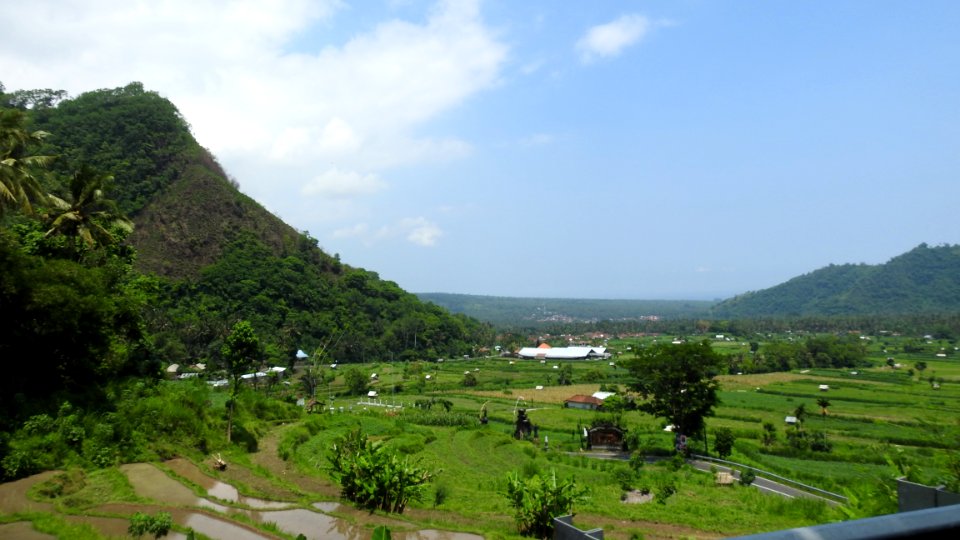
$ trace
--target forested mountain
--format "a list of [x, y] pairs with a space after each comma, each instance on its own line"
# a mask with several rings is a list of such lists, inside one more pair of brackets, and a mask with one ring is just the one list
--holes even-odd
[[946, 314], [960, 312], [960, 246], [953, 245], [931, 246], [923, 244], [881, 265], [832, 265], [792, 279], [780, 285], [760, 291], [746, 293], [717, 304], [713, 310], [713, 316], [727, 318], [858, 315], [895, 315]]
[[572, 299], [504, 297], [443, 293], [416, 293], [421, 298], [457, 313], [461, 313], [499, 326], [522, 327], [532, 328], [567, 323], [610, 321], [633, 321], [704, 317], [714, 303], [709, 301], [653, 300]]
[[[4, 411], [27, 412], [19, 404], [33, 397], [14, 393], [25, 388], [39, 368], [59, 379], [42, 381], [52, 397], [58, 389], [75, 392], [123, 373], [157, 373], [160, 363], [221, 363], [221, 343], [238, 320], [249, 320], [263, 344], [262, 362], [287, 364], [299, 348], [311, 353], [323, 347], [326, 361], [344, 363], [387, 358], [432, 358], [469, 352], [473, 344], [493, 339], [489, 326], [424, 302], [373, 272], [350, 266], [321, 250], [314, 239], [295, 230], [238, 191], [211, 154], [194, 141], [187, 122], [169, 101], [135, 83], [122, 88], [99, 90], [70, 99], [62, 91], [38, 90], [0, 93], [3, 163], [0, 169], [0, 264], [4, 277], [0, 291], [0, 306], [8, 323], [0, 340], [0, 357], [25, 368], [0, 384]], [[39, 356], [42, 366], [28, 364]]]

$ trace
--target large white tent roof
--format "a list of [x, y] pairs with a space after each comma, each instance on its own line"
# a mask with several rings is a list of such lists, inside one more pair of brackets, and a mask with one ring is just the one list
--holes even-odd
[[531, 347], [522, 348], [517, 355], [526, 358], [565, 359], [579, 359], [594, 356], [604, 357], [606, 351], [606, 347], [593, 347], [575, 346], [573, 347], [539, 348]]

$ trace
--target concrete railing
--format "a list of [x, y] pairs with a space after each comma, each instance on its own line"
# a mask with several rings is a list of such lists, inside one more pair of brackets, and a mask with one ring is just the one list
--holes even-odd
[[847, 503], [848, 499], [845, 496], [802, 483], [798, 481], [778, 475], [774, 473], [746, 465], [717, 458], [695, 454], [690, 454], [690, 457], [699, 460], [712, 462], [722, 464], [732, 468], [751, 470], [758, 476], [776, 481], [816, 495], [843, 503]]
[[[954, 505], [960, 504], [960, 495], [946, 490], [944, 486], [928, 486], [908, 481], [903, 478], [897, 478], [898, 511], [903, 512]], [[960, 512], [960, 508], [954, 510]]]
[[570, 515], [553, 518], [554, 528], [553, 540], [603, 540], [603, 530], [599, 528], [586, 531], [581, 530], [574, 526], [572, 522], [574, 516]]
[[941, 507], [893, 514], [844, 522], [778, 531], [741, 537], [741, 540], [808, 540], [812, 539], [847, 540], [918, 538], [960, 538], [960, 510], [956, 507]]

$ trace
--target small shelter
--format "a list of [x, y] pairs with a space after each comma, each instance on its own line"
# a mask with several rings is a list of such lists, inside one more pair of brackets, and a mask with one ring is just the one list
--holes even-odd
[[596, 450], [612, 450], [617, 451], [626, 450], [625, 435], [625, 430], [615, 426], [609, 425], [600, 425], [587, 430], [588, 448]]

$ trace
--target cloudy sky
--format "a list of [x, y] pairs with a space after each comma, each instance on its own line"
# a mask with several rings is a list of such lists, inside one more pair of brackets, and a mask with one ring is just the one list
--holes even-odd
[[211, 149], [246, 192], [293, 226], [312, 234], [324, 249], [413, 291], [552, 297], [711, 299], [768, 287], [831, 263], [881, 263], [917, 245], [960, 242], [960, 2], [814, 1], [476, 1], [334, 0], [214, 1], [2, 0], [6, 23], [0, 35], [0, 79], [8, 89], [53, 88], [76, 94], [138, 81], [176, 103], [201, 144]]

